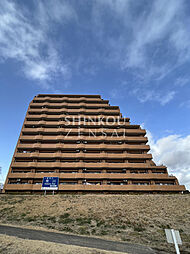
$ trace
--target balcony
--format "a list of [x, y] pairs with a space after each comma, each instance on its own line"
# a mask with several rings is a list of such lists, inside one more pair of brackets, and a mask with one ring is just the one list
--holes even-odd
[[44, 96], [46, 97], [35, 97], [34, 100], [37, 101], [44, 101], [42, 102], [48, 101], [46, 102], [50, 101], [48, 102], [53, 103], [56, 101], [56, 103], [60, 103], [65, 101], [66, 102], [73, 102], [73, 101], [77, 103], [78, 102], [87, 102], [85, 103], [91, 102], [102, 103], [106, 103], [107, 105], [108, 101], [106, 100], [101, 100], [103, 99], [96, 97], [98, 98], [93, 97], [95, 98], [86, 97], [82, 96], [78, 97], [68, 97], [64, 96], [60, 98], [53, 97], [55, 98], [48, 96]]
[[92, 144], [88, 143], [86, 144], [82, 143], [78, 144], [65, 144], [61, 143], [53, 144], [43, 144], [39, 143], [27, 144], [21, 144], [19, 143], [17, 147], [17, 148], [24, 149], [29, 149], [33, 148], [40, 149], [66, 149], [64, 150], [71, 149], [87, 149], [112, 150], [150, 150], [150, 146], [148, 145], [135, 145], [129, 144], [131, 145], [125, 144], [118, 145], [104, 144], [105, 143], [99, 144]]
[[131, 168], [136, 169], [134, 168], [147, 169], [164, 169], [167, 167], [163, 166], [154, 166], [150, 165], [147, 163], [108, 163], [102, 162], [98, 163], [94, 163], [74, 162], [13, 162], [11, 165], [11, 167], [22, 168], [87, 168], [98, 168], [96, 169], [104, 168], [108, 168], [112, 169], [117, 168]]
[[45, 107], [49, 108], [53, 107], [62, 108], [80, 108], [88, 108], [95, 107], [100, 108], [104, 107], [108, 109], [112, 108], [120, 110], [118, 106], [109, 106], [109, 104], [107, 102], [101, 101], [99, 103], [95, 103], [81, 102], [76, 103], [72, 102], [73, 103], [66, 101], [64, 102], [57, 103], [51, 102], [52, 103], [47, 102], [37, 103], [32, 103], [29, 105], [35, 108], [38, 107]]
[[[66, 117], [69, 118], [67, 119], [72, 118], [72, 116], [66, 115], [65, 114], [59, 115], [55, 115], [51, 116], [53, 115], [39, 114], [34, 115], [30, 114], [27, 114], [26, 118], [32, 120], [33, 118], [35, 122], [37, 118], [39, 122], [41, 120], [43, 119], [48, 122], [53, 120], [57, 122], [57, 121], [61, 121], [61, 120]], [[80, 118], [83, 119], [89, 117], [93, 117], [93, 119], [95, 118], [99, 120], [100, 117], [103, 117], [103, 115], [98, 115], [98, 117], [94, 115], [87, 115], [89, 116], [82, 114], [80, 114]], [[130, 118], [119, 118], [120, 122], [124, 123], [125, 120], [126, 125], [127, 125], [131, 124], [129, 122]], [[116, 120], [118, 120], [118, 116], [116, 116]], [[136, 125], [132, 125], [130, 126], [134, 126]], [[139, 127], [137, 124], [136, 127], [138, 126], [139, 129]]]
[[152, 155], [150, 154], [136, 154], [122, 153], [114, 154], [102, 152], [100, 153], [89, 153], [91, 152], [86, 153], [82, 152], [78, 152], [74, 153], [74, 152], [69, 153], [67, 152], [68, 153], [61, 152], [63, 153], [58, 152], [50, 153], [42, 153], [32, 152], [30, 153], [17, 153], [15, 154], [15, 158], [50, 158], [54, 159], [58, 158], [63, 159], [63, 158], [67, 159], [71, 158], [75, 158], [86, 159], [84, 158], [91, 159], [134, 159], [152, 159]]
[[155, 181], [162, 180], [171, 180], [175, 181], [176, 177], [172, 176], [174, 177], [168, 179], [168, 174], [165, 174], [155, 175], [151, 173], [147, 174], [140, 174], [122, 173], [86, 173], [85, 171], [82, 173], [69, 173], [71, 172], [65, 173], [57, 173], [59, 172], [50, 173], [46, 172], [42, 173], [32, 173], [34, 172], [26, 173], [11, 173], [9, 174], [9, 178], [19, 178], [40, 179], [38, 178], [44, 179], [42, 178], [46, 176], [53, 177], [58, 177], [62, 179], [125, 179], [138, 180], [136, 179], [143, 180], [157, 180]]
[[[43, 141], [41, 140], [48, 141], [64, 141], [64, 140], [68, 142], [71, 141], [83, 141], [81, 140], [92, 141], [102, 142], [111, 141], [119, 141], [131, 143], [137, 143], [142, 142], [146, 143], [148, 141], [146, 137], [127, 136], [125, 137], [122, 136], [118, 137], [106, 136], [106, 137], [102, 135], [100, 136], [95, 136], [97, 137], [87, 135], [86, 137], [85, 135], [69, 136], [65, 137], [65, 135], [59, 135], [59, 133], [55, 134], [57, 135], [53, 135], [49, 134], [48, 136], [38, 135], [21, 135], [20, 140], [27, 141]], [[85, 133], [90, 134], [88, 129], [87, 131], [86, 129]]]
[[[117, 129], [117, 134], [114, 134], [114, 129], [106, 129], [106, 126], [105, 126], [101, 129], [84, 128], [80, 128], [80, 130], [81, 136], [83, 132], [84, 133], [88, 136], [91, 132], [91, 136], [93, 139], [93, 132], [96, 136], [98, 133], [103, 135], [103, 129], [104, 131], [104, 132], [111, 135], [113, 137], [111, 138], [117, 137], [117, 135], [119, 135], [126, 137], [127, 136], [136, 136], [145, 135], [146, 133], [146, 131], [142, 129], [122, 129], [124, 128]], [[72, 134], [78, 135], [79, 133], [79, 129], [77, 128], [72, 128], [72, 123], [71, 126], [67, 126], [60, 128], [49, 128], [41, 127], [35, 128], [37, 127], [31, 128], [24, 127], [22, 130], [22, 132], [27, 133], [50, 133], [49, 136], [51, 136], [51, 133], [61, 133], [65, 132], [66, 135], [70, 130], [70, 137]]]
[[51, 119], [52, 118], [47, 117], [42, 119], [41, 117], [36, 121], [37, 120], [32, 121], [33, 118], [37, 118], [35, 117], [30, 117], [30, 121], [26, 120], [25, 120], [24, 124], [27, 125], [32, 125], [37, 126], [44, 125], [45, 127], [52, 126], [52, 125], [57, 127], [64, 126], [64, 128], [72, 127], [71, 128], [80, 126], [83, 128], [89, 129], [90, 128], [105, 128], [106, 126], [113, 130], [118, 128], [118, 127], [123, 130], [125, 129], [123, 128], [130, 129], [140, 129], [138, 125], [130, 125], [130, 123], [128, 122], [122, 122], [120, 119], [120, 122], [112, 122], [112, 125], [107, 124], [107, 122], [103, 120], [101, 121], [98, 119], [96, 122], [93, 118], [93, 121], [87, 121], [88, 119], [87, 115], [85, 118], [86, 120], [85, 122], [81, 116], [80, 121], [77, 121], [78, 117], [78, 116], [71, 118], [67, 117], [71, 124], [68, 127], [68, 122], [61, 120], [65, 118], [58, 118], [56, 121], [55, 117]]
[[74, 109], [66, 108], [59, 108], [55, 109], [51, 108], [30, 108], [28, 112], [34, 112], [39, 113], [44, 112], [55, 113], [53, 112], [66, 113], [64, 112], [71, 113], [82, 113], [97, 114], [97, 113], [102, 114], [100, 113], [105, 114], [109, 113], [110, 115], [113, 114], [118, 114], [119, 116], [120, 112], [119, 109], [112, 109], [110, 108], [106, 109], [102, 108], [94, 109], [81, 108], [77, 109], [73, 108]]

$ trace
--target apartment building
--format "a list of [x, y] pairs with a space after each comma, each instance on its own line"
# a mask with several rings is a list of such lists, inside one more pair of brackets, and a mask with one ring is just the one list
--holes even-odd
[[87, 193], [91, 192], [96, 193], [155, 193], [172, 192], [179, 193], [186, 190], [184, 185], [180, 185], [176, 177], [168, 174], [167, 168], [162, 165], [158, 166], [152, 161], [152, 156], [149, 152], [150, 148], [147, 142], [146, 131], [139, 126], [130, 124], [130, 119], [122, 117], [118, 106], [111, 106], [108, 100], [102, 99], [100, 95], [72, 95], [40, 94], [35, 96], [29, 105], [23, 125], [8, 173], [3, 190], [6, 193], [42, 193], [42, 181], [44, 177], [59, 177], [59, 186], [56, 192], [63, 193]]

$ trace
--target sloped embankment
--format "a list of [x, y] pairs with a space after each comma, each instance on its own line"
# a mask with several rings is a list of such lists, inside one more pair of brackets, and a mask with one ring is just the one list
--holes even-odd
[[119, 240], [142, 244], [170, 252], [174, 250], [173, 246], [166, 243], [164, 228], [174, 228], [179, 230], [182, 238], [183, 244], [180, 248], [185, 254], [190, 248], [190, 195], [67, 195], [45, 196], [28, 196], [0, 195], [0, 219], [1, 223], [36, 226], [50, 229], [54, 229], [75, 234], [96, 236], [114, 240]]

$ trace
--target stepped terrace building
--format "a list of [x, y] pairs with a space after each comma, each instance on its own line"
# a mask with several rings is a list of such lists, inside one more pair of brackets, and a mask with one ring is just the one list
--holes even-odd
[[181, 192], [185, 190], [184, 184], [180, 186], [176, 177], [168, 174], [166, 166], [156, 166], [152, 159], [152, 155], [148, 152], [150, 148], [147, 142], [146, 131], [139, 126], [130, 124], [129, 118], [123, 118], [118, 106], [111, 106], [108, 100], [104, 100], [98, 95], [72, 95], [38, 94], [30, 103], [12, 160], [3, 191], [6, 193], [15, 193], [19, 192], [28, 193], [42, 193], [42, 181], [44, 177], [59, 177], [59, 184], [57, 192], [61, 193], [88, 193], [86, 192], [117, 193], [144, 192], [148, 193]]

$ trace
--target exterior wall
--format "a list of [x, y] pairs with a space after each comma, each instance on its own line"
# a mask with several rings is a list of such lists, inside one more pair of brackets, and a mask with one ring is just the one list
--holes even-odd
[[146, 130], [141, 129], [140, 125], [130, 125], [130, 118], [123, 118], [118, 106], [110, 106], [109, 101], [101, 99], [100, 95], [55, 95], [50, 94], [44, 95], [42, 94], [34, 97], [29, 106], [12, 160], [4, 187], [4, 192], [41, 192], [41, 185], [43, 177], [48, 176], [59, 177], [59, 192], [105, 192], [103, 193], [144, 192], [154, 193], [159, 192], [181, 192], [185, 190], [185, 186], [179, 185], [177, 177], [168, 175], [166, 166], [156, 166], [152, 159], [152, 155], [147, 152], [151, 149], [147, 144]]

